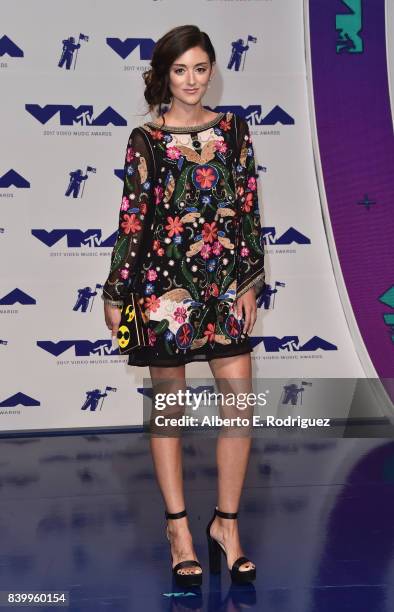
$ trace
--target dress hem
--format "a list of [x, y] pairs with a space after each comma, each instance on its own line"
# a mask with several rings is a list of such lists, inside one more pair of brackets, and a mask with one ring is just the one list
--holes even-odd
[[[195, 355], [190, 355], [178, 360], [173, 363], [162, 364], [159, 359], [153, 357], [152, 361], [142, 360], [130, 363], [130, 359], [127, 364], [127, 365], [131, 367], [135, 366], [138, 367], [147, 367], [151, 365], [159, 367], [175, 367], [189, 363], [201, 363], [208, 362], [214, 359], [228, 357], [235, 357], [242, 354], [250, 353], [254, 352], [253, 347], [247, 344], [241, 351], [230, 354], [211, 354], [203, 353]], [[201, 356], [201, 359], [197, 358]]]

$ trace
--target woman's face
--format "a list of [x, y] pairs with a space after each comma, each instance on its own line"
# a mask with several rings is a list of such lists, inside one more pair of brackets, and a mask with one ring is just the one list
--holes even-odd
[[204, 95], [207, 89], [210, 78], [213, 74], [215, 65], [211, 65], [208, 54], [201, 47], [193, 47], [178, 57], [171, 66], [169, 72], [169, 85], [171, 93], [175, 98], [184, 103], [190, 105], [196, 105]]

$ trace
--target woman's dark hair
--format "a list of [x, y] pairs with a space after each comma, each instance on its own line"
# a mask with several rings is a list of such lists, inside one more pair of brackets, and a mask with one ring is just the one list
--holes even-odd
[[149, 112], [159, 105], [158, 114], [161, 115], [161, 105], [170, 103], [172, 95], [169, 86], [169, 70], [173, 62], [181, 55], [189, 49], [197, 46], [201, 48], [208, 54], [211, 64], [216, 61], [215, 51], [208, 35], [200, 30], [196, 25], [184, 25], [175, 27], [162, 36], [157, 42], [154, 48], [150, 64], [151, 68], [144, 72], [142, 75], [146, 85], [144, 95], [149, 107]]

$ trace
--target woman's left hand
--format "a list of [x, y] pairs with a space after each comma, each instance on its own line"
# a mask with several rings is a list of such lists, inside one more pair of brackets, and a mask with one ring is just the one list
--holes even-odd
[[238, 319], [242, 317], [244, 310], [245, 316], [244, 325], [243, 329], [243, 333], [247, 334], [251, 333], [257, 318], [257, 310], [256, 297], [254, 287], [252, 287], [240, 297], [236, 299], [236, 310], [238, 315]]

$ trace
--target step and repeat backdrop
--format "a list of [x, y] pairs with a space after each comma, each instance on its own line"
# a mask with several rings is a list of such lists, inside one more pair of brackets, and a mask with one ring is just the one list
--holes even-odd
[[[194, 23], [210, 35], [217, 54], [217, 74], [202, 104], [213, 111], [232, 111], [248, 119], [256, 153], [261, 215], [266, 256], [266, 290], [258, 305], [258, 318], [253, 331], [253, 376], [257, 379], [279, 378], [283, 383], [274, 404], [279, 406], [286, 385], [306, 392], [294, 394], [293, 404], [308, 414], [308, 379], [383, 378], [382, 390], [389, 398], [393, 366], [394, 286], [391, 280], [393, 216], [388, 214], [393, 198], [393, 148], [386, 43], [393, 31], [385, 25], [384, 0], [375, 0], [373, 10], [360, 0], [338, 2], [290, 0], [132, 0], [105, 3], [72, 1], [62, 5], [45, 0], [4, 4], [0, 37], [0, 76], [1, 80], [0, 251], [2, 273], [0, 283], [0, 431], [9, 432], [140, 426], [142, 417], [143, 380], [149, 377], [149, 368], [131, 368], [113, 345], [104, 318], [101, 289], [109, 271], [110, 257], [115, 240], [121, 199], [125, 148], [131, 129], [152, 118], [144, 102], [142, 72], [148, 68], [155, 42], [171, 27]], [[212, 377], [208, 363], [187, 364], [188, 379]], [[347, 407], [335, 405], [331, 416], [342, 416]]]

